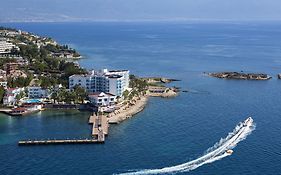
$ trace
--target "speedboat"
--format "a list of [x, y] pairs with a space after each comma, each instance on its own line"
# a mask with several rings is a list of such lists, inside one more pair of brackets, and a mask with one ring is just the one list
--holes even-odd
[[225, 152], [230, 155], [233, 153], [233, 152], [234, 151], [230, 149]]
[[249, 124], [253, 122], [253, 119], [250, 117], [246, 119], [243, 123], [243, 127], [245, 127], [249, 125]]

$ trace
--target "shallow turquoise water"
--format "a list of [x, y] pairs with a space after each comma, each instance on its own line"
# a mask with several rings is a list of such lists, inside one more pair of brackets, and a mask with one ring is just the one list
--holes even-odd
[[[183, 80], [172, 84], [190, 90], [190, 93], [182, 93], [176, 98], [171, 99], [151, 98], [145, 110], [133, 118], [124, 122], [117, 126], [111, 126], [109, 135], [104, 145], [71, 145], [32, 147], [18, 147], [16, 144], [19, 139], [32, 138], [60, 138], [87, 137], [90, 133], [90, 127], [87, 123], [89, 113], [74, 111], [45, 111], [22, 118], [14, 118], [0, 115], [0, 174], [110, 174], [134, 170], [165, 167], [180, 164], [199, 157], [210, 147], [221, 138], [226, 136], [235, 126], [239, 122], [245, 119], [248, 115], [252, 115], [257, 125], [256, 130], [244, 141], [235, 148], [232, 156], [223, 159], [183, 174], [217, 174], [249, 174], [280, 174], [281, 148], [280, 132], [281, 124], [280, 112], [281, 96], [280, 86], [281, 82], [276, 79], [276, 74], [281, 72], [281, 23], [199, 23], [195, 24], [181, 23], [52, 23], [26, 23], [24, 24], [5, 24], [55, 38], [62, 43], [68, 43], [74, 47], [86, 57], [80, 61], [81, 65], [88, 68], [113, 68], [130, 69], [132, 73], [143, 76], [165, 76]], [[252, 81], [222, 80], [204, 76], [202, 72], [229, 71], [265, 72], [275, 77], [268, 81]]]

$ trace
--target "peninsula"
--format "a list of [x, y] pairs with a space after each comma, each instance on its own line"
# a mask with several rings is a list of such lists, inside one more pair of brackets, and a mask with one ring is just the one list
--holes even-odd
[[148, 101], [148, 97], [163, 97], [165, 98], [178, 96], [179, 89], [175, 87], [167, 87], [166, 84], [179, 80], [160, 77], [141, 78], [131, 74], [129, 70], [110, 70], [106, 69], [94, 70], [86, 70], [73, 60], [69, 60], [69, 58], [80, 58], [80, 54], [75, 50], [65, 45], [61, 45], [51, 38], [41, 36], [19, 30], [0, 27], [0, 99], [2, 107], [0, 111], [11, 116], [21, 116], [46, 109], [81, 109], [93, 112], [89, 119], [89, 123], [93, 125], [92, 138], [83, 140], [75, 139], [39, 141], [20, 141], [19, 145], [30, 144], [46, 144], [77, 143], [103, 143], [108, 132], [109, 124], [116, 124], [128, 118], [130, 118], [144, 109]]

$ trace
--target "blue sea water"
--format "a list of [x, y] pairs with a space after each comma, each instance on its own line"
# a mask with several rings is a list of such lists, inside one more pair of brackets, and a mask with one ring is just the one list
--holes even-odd
[[[89, 113], [76, 111], [45, 111], [21, 118], [11, 117], [0, 114], [0, 174], [112, 174], [133, 170], [161, 168], [176, 165], [187, 162], [201, 156], [208, 148], [225, 136], [241, 121], [251, 114], [256, 124], [256, 130], [235, 148], [233, 155], [182, 174], [199, 175], [235, 175], [239, 174], [248, 175], [271, 175], [281, 174], [281, 137], [280, 133], [281, 129], [281, 80], [276, 79], [276, 74], [281, 72], [281, 23], [275, 22], [245, 22], [237, 23], [11, 23], [2, 25], [17, 28], [53, 38], [63, 44], [69, 44], [80, 52], [85, 57], [78, 62], [84, 67], [90, 69], [108, 68], [113, 69], [129, 69], [134, 74], [142, 76], [163, 76], [183, 80], [172, 84], [190, 92], [181, 94], [177, 97], [171, 99], [151, 98], [145, 110], [134, 117], [118, 125], [110, 126], [110, 133], [103, 145], [68, 145], [21, 147], [17, 146], [17, 140], [31, 138], [66, 138], [89, 137], [91, 127], [87, 123]], [[204, 76], [203, 72], [230, 71], [242, 71], [249, 72], [261, 72], [271, 74], [274, 79], [263, 81], [223, 80]]]

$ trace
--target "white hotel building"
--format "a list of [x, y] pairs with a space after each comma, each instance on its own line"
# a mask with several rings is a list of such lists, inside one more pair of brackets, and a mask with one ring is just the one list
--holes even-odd
[[17, 49], [18, 50], [20, 49], [15, 45], [11, 43], [8, 41], [4, 40], [0, 38], [0, 54], [5, 54], [10, 53], [13, 48]]
[[50, 95], [50, 93], [48, 89], [43, 88], [39, 86], [29, 86], [28, 88], [27, 86], [28, 92], [28, 98], [32, 99], [37, 98], [48, 98]]
[[119, 70], [109, 71], [106, 69], [102, 69], [104, 70], [97, 71], [93, 71], [89, 74], [85, 75], [73, 75], [69, 77], [69, 89], [73, 89], [77, 85], [86, 89], [88, 93], [103, 92], [112, 94], [118, 96], [122, 96], [122, 94], [125, 90], [129, 88], [129, 71], [127, 70]]

